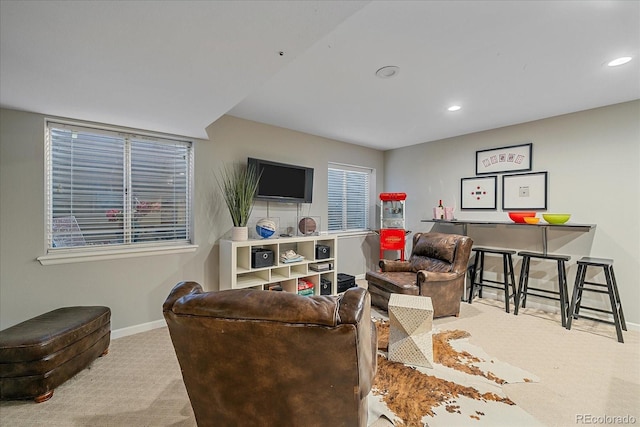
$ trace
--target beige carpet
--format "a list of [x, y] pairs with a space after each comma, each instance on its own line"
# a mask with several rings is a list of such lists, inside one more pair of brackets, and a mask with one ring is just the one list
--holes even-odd
[[[625, 344], [617, 343], [613, 326], [580, 319], [575, 322], [571, 331], [562, 328], [557, 316], [525, 308], [518, 316], [505, 313], [501, 303], [485, 298], [470, 305], [463, 302], [460, 318], [435, 319], [434, 325], [442, 330], [460, 329], [471, 333], [470, 343], [479, 347], [491, 356], [532, 373], [540, 382], [506, 384], [501, 387], [507, 396], [544, 426], [573, 426], [582, 424], [586, 417], [635, 417], [635, 425], [640, 423], [640, 333], [633, 331], [624, 332]], [[108, 355], [95, 361], [92, 366], [58, 388], [50, 401], [37, 405], [29, 401], [0, 401], [0, 426], [170, 426], [179, 427], [196, 426], [166, 327], [155, 330], [113, 340]], [[476, 420], [468, 420], [459, 425], [480, 426]], [[376, 421], [376, 427], [385, 425]]]

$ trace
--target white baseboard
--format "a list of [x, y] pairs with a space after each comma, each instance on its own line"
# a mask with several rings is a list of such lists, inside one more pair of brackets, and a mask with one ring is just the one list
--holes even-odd
[[127, 336], [132, 335], [139, 333], [148, 331], [166, 326], [166, 321], [163, 319], [154, 321], [132, 326], [114, 330], [111, 333], [111, 338], [116, 339]]

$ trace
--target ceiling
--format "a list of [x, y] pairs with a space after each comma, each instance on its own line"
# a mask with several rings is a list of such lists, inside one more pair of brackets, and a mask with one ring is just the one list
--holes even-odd
[[[225, 114], [378, 149], [391, 149], [623, 102], [640, 98], [640, 1], [180, 1], [88, 1], [0, 1], [0, 103], [2, 107], [205, 139], [207, 126]], [[376, 78], [378, 68], [391, 65], [399, 67], [399, 73], [391, 78]], [[607, 67], [606, 62], [621, 56], [631, 56], [633, 61], [618, 67]], [[463, 107], [457, 112], [446, 111], [453, 103]]]

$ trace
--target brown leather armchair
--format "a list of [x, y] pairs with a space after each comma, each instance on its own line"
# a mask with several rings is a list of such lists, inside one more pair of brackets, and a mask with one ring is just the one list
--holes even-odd
[[380, 272], [367, 272], [365, 277], [368, 282], [368, 289], [371, 294], [372, 304], [387, 310], [390, 294], [397, 293], [426, 296], [431, 297], [434, 310], [434, 317], [441, 317], [453, 315], [458, 316], [460, 309], [460, 302], [463, 297], [465, 276], [473, 242], [471, 238], [462, 235], [438, 233], [416, 233], [413, 237], [413, 249], [408, 261], [379, 260]]
[[376, 330], [370, 316], [370, 295], [364, 288], [351, 288], [339, 296], [317, 296], [307, 297], [285, 292], [254, 290], [229, 290], [217, 292], [203, 292], [201, 286], [194, 282], [182, 282], [174, 287], [162, 307], [198, 426], [367, 426], [367, 398], [376, 370]]

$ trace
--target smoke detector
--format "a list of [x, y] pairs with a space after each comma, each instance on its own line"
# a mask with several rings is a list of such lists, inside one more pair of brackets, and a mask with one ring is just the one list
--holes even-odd
[[375, 75], [380, 78], [391, 78], [395, 76], [399, 73], [399, 67], [395, 66], [384, 66], [376, 71]]

